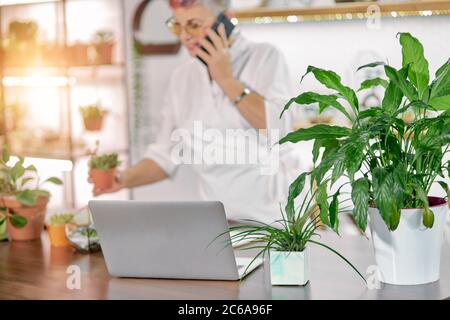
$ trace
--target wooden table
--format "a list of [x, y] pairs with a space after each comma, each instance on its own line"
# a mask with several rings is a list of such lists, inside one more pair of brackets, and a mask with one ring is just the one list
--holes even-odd
[[[271, 286], [268, 263], [258, 269], [241, 282], [138, 279], [124, 279], [111, 277], [108, 273], [101, 253], [89, 254], [78, 253], [69, 248], [64, 249], [50, 248], [47, 233], [43, 233], [41, 240], [28, 242], [0, 242], [0, 299], [443, 299], [450, 296], [450, 229], [447, 225], [443, 249], [440, 282], [419, 286], [400, 286], [382, 285], [381, 289], [369, 290], [355, 273], [335, 255], [319, 247], [311, 247], [311, 281], [304, 287], [283, 287]], [[364, 273], [369, 265], [374, 264], [371, 246], [369, 240], [357, 233], [348, 218], [343, 218], [341, 238], [331, 232], [323, 232], [323, 241], [337, 249], [348, 258]], [[78, 265], [81, 270], [81, 290], [70, 290], [66, 288], [67, 268], [71, 265]]]

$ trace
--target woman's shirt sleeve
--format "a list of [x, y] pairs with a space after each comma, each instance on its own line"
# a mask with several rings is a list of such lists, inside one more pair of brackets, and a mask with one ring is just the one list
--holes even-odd
[[269, 44], [260, 45], [264, 48], [258, 62], [259, 67], [253, 90], [265, 98], [266, 124], [268, 130], [274, 129], [278, 129], [281, 137], [292, 131], [293, 127], [293, 114], [292, 110], [286, 111], [280, 119], [280, 115], [285, 105], [295, 95], [295, 90], [289, 70], [285, 59], [282, 53], [275, 47]]
[[158, 129], [155, 138], [152, 143], [148, 146], [143, 158], [150, 159], [156, 162], [160, 167], [169, 177], [173, 177], [179, 164], [172, 158], [172, 151], [176, 143], [180, 143], [171, 138], [176, 126], [176, 93], [173, 88], [174, 76], [172, 76], [169, 85], [168, 89], [165, 94], [159, 118]]

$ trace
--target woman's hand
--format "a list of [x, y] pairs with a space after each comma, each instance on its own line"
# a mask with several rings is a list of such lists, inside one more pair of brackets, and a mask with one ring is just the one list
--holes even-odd
[[228, 81], [233, 78], [232, 68], [231, 66], [229, 50], [229, 44], [226, 36], [224, 24], [221, 24], [218, 29], [219, 35], [211, 29], [206, 30], [207, 36], [211, 39], [212, 43], [205, 38], [199, 41], [201, 45], [207, 52], [204, 51], [200, 48], [198, 48], [196, 54], [206, 62], [211, 78], [221, 86]]

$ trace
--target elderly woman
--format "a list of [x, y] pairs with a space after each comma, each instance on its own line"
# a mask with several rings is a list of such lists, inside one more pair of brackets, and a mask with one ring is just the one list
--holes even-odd
[[281, 218], [279, 206], [286, 201], [288, 187], [300, 167], [288, 146], [279, 147], [274, 143], [292, 129], [291, 116], [288, 112], [280, 120], [279, 116], [285, 104], [294, 93], [285, 61], [281, 53], [272, 45], [265, 43], [254, 43], [244, 38], [236, 27], [230, 38], [226, 37], [224, 25], [220, 25], [217, 33], [211, 29], [219, 13], [224, 12], [228, 15], [228, 0], [168, 0], [174, 16], [167, 23], [168, 27], [179, 39], [192, 58], [176, 68], [167, 87], [165, 102], [161, 109], [160, 129], [154, 141], [148, 148], [143, 159], [135, 165], [119, 174], [115, 186], [109, 190], [94, 190], [94, 194], [117, 191], [123, 188], [131, 188], [157, 182], [173, 176], [180, 162], [191, 164], [199, 179], [198, 188], [204, 200], [217, 200], [223, 203], [230, 220], [252, 219], [270, 223]]

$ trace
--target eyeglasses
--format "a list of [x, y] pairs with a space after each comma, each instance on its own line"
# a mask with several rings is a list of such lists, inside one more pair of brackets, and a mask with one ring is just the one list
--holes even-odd
[[188, 35], [195, 37], [201, 36], [203, 28], [205, 24], [206, 23], [199, 20], [189, 20], [186, 26], [183, 26], [177, 22], [174, 18], [170, 18], [166, 21], [166, 25], [171, 32], [178, 36], [182, 34], [183, 29]]

